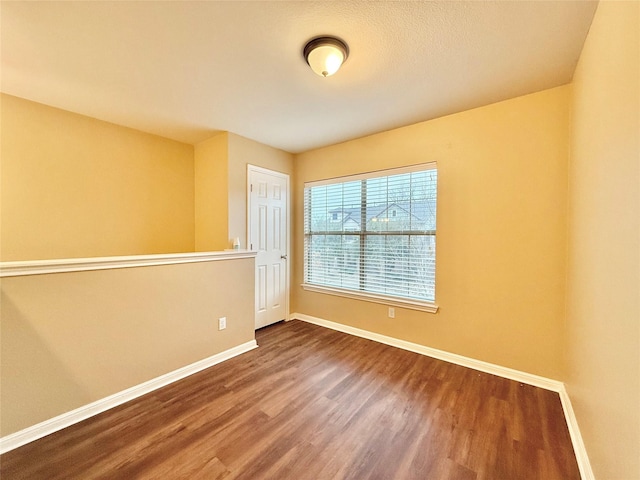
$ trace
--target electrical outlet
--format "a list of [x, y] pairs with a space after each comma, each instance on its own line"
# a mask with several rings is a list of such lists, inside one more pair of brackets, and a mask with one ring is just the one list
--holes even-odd
[[219, 330], [223, 330], [226, 329], [227, 323], [226, 325], [227, 320], [226, 317], [220, 317], [218, 323], [218, 328]]
[[389, 307], [388, 310], [388, 317], [391, 318], [395, 318], [395, 308], [391, 307]]

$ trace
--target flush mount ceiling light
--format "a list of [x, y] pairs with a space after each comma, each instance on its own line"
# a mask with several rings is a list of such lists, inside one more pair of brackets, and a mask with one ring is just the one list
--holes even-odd
[[304, 46], [303, 54], [305, 59], [313, 71], [317, 74], [324, 77], [330, 76], [337, 72], [348, 56], [348, 46], [342, 41], [334, 37], [324, 36], [312, 39]]

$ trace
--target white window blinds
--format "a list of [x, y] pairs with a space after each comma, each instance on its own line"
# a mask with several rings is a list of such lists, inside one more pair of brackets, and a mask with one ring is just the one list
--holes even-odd
[[304, 216], [305, 234], [305, 284], [429, 302], [435, 302], [435, 256], [437, 173], [435, 163], [305, 184]]

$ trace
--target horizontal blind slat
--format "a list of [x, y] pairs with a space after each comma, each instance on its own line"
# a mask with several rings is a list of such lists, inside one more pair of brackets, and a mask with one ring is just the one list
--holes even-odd
[[304, 196], [305, 268], [305, 283], [336, 287], [408, 298], [435, 301], [435, 242], [437, 170], [431, 168], [424, 171], [406, 172], [352, 181], [346, 178], [341, 181], [306, 187]]

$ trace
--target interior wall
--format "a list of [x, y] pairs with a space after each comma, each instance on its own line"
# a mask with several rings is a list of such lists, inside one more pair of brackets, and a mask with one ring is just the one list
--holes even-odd
[[302, 256], [297, 253], [292, 284], [292, 311], [318, 317], [477, 359], [556, 379], [563, 379], [563, 329], [565, 296], [567, 163], [569, 130], [570, 88], [565, 86], [297, 155], [294, 194], [294, 245], [297, 252], [303, 252], [303, 182], [407, 165], [436, 161], [438, 166], [438, 191], [436, 301], [440, 308], [436, 315], [397, 307], [394, 320], [387, 317], [387, 306], [302, 290], [303, 274]]
[[233, 238], [239, 237], [242, 249], [247, 248], [247, 165], [252, 165], [291, 175], [293, 174], [293, 155], [289, 153], [254, 141], [229, 132], [228, 137], [229, 141], [228, 192], [229, 211], [228, 224], [228, 240], [230, 249]]
[[217, 251], [229, 248], [228, 235], [228, 215], [229, 211], [228, 184], [228, 133], [223, 132], [196, 145], [194, 153], [195, 173], [195, 251]]
[[7, 95], [2, 95], [1, 126], [1, 220], [0, 257], [2, 261], [186, 252], [194, 250], [194, 167], [192, 146]]
[[640, 47], [640, 3], [600, 1], [574, 77], [573, 92], [573, 127], [570, 169], [567, 328], [568, 332], [566, 348], [568, 369], [566, 383], [596, 479], [640, 479], [640, 265]]
[[[246, 300], [254, 298], [254, 258], [196, 263], [2, 278], [0, 307], [2, 319], [0, 326], [1, 402], [0, 436], [4, 436], [103, 398], [254, 339], [254, 304]], [[227, 316], [227, 329], [218, 332], [217, 318]]]

